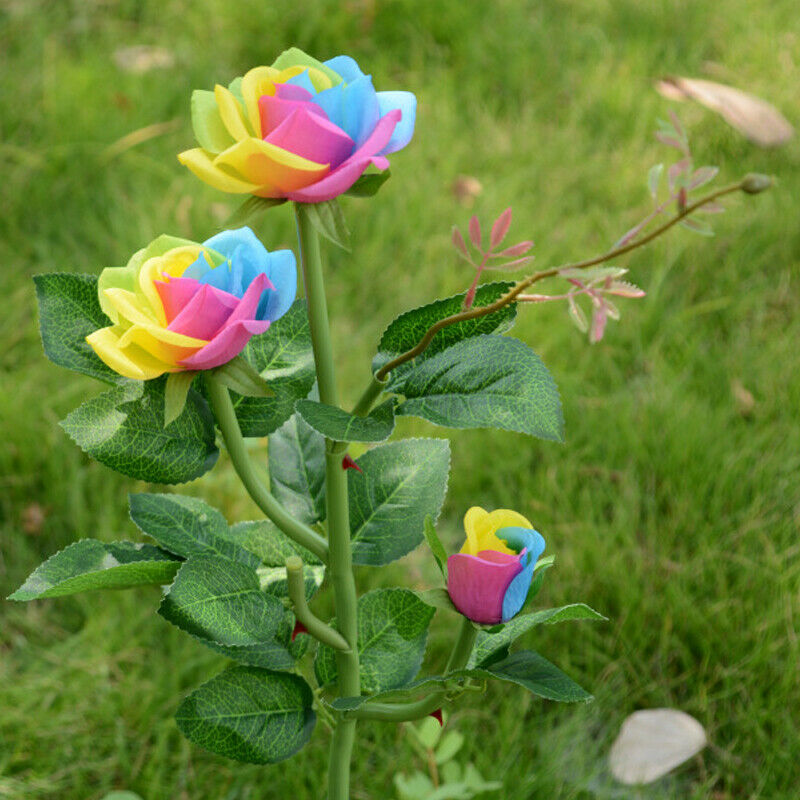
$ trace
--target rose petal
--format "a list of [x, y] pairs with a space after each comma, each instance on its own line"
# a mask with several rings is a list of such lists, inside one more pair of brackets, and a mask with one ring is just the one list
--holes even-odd
[[210, 343], [180, 363], [186, 369], [201, 370], [214, 368], [228, 362], [242, 351], [252, 336], [265, 332], [270, 325], [270, 321], [246, 320], [239, 320], [220, 331]]
[[[354, 141], [350, 136], [322, 115], [307, 108], [305, 104], [297, 104], [296, 108], [274, 129], [265, 138], [265, 142], [287, 150], [319, 164], [329, 164], [332, 169], [342, 163], [353, 151]], [[268, 106], [272, 98], [262, 98]]]
[[160, 297], [168, 325], [174, 320], [202, 286], [200, 282], [193, 278], [174, 278], [169, 281], [153, 281]]
[[450, 555], [447, 562], [448, 574], [448, 591], [454, 604], [459, 611], [473, 621], [483, 624], [495, 624], [501, 621], [503, 599], [509, 585], [522, 568], [519, 562], [519, 557], [495, 552], [489, 555], [490, 551], [483, 551], [480, 556], [464, 554], [456, 554]]
[[377, 96], [381, 117], [392, 110], [397, 109], [401, 110], [402, 116], [388, 143], [382, 150], [380, 154], [387, 155], [402, 149], [408, 144], [413, 136], [415, 125], [417, 102], [416, 96], [412, 92], [400, 91], [377, 92]]
[[[267, 95], [260, 97], [258, 103], [261, 122], [262, 138], [273, 141], [267, 137], [295, 112], [305, 108], [308, 112], [327, 120], [328, 116], [321, 107], [307, 99], [286, 99], [282, 96], [287, 88], [285, 85], [277, 88], [285, 90], [274, 96]], [[310, 94], [299, 87], [293, 87], [310, 98]]]
[[204, 284], [193, 296], [189, 302], [174, 318], [166, 329], [186, 335], [207, 340], [211, 340], [229, 318], [240, 302], [235, 296], [209, 285]]
[[386, 159], [377, 155], [388, 143], [401, 115], [399, 109], [390, 112], [380, 120], [372, 134], [360, 148], [328, 176], [305, 188], [289, 191], [286, 195], [289, 199], [300, 202], [322, 202], [333, 198], [341, 194], [351, 186], [371, 163], [379, 169], [384, 169], [389, 165]]

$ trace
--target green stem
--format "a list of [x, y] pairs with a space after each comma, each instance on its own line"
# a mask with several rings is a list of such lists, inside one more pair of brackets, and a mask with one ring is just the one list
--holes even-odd
[[215, 378], [211, 371], [204, 373], [210, 404], [235, 469], [238, 475], [251, 497], [267, 517], [271, 519], [285, 534], [326, 562], [328, 557], [328, 545], [324, 538], [307, 525], [292, 517], [269, 491], [258, 476], [247, 452], [232, 402], [227, 387]]
[[[419, 700], [413, 702], [391, 703], [367, 703], [358, 709], [346, 713], [345, 717], [391, 722], [409, 721], [425, 717], [442, 706], [448, 692], [442, 688]], [[467, 664], [477, 636], [477, 629], [467, 618], [463, 618], [459, 635], [455, 643], [445, 670], [445, 675], [463, 668]]]
[[[361, 692], [357, 640], [357, 595], [352, 565], [347, 486], [347, 476], [341, 464], [341, 453], [338, 442], [326, 440], [326, 505], [329, 549], [328, 570], [333, 590], [338, 630], [349, 646], [349, 651], [336, 651], [339, 696], [359, 696]], [[333, 354], [318, 237], [304, 206], [296, 202], [295, 210], [310, 328], [321, 403], [338, 406]], [[340, 719], [334, 731], [331, 744], [328, 783], [328, 800], [349, 800], [349, 776], [356, 721], [352, 719]]]
[[352, 413], [356, 416], [366, 416], [369, 412], [377, 398], [381, 395], [387, 383], [373, 376], [370, 383], [353, 409]]
[[336, 650], [345, 651], [349, 650], [349, 646], [340, 633], [316, 617], [308, 606], [305, 591], [302, 559], [298, 556], [290, 556], [285, 563], [287, 577], [288, 593], [296, 619], [304, 625], [309, 634], [324, 644]]

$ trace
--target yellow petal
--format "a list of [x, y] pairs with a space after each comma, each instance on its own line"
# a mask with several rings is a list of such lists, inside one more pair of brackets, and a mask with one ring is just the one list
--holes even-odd
[[183, 165], [188, 167], [196, 176], [213, 187], [225, 192], [239, 194], [251, 194], [261, 189], [260, 185], [246, 181], [215, 165], [209, 153], [201, 148], [196, 148], [179, 154], [178, 159]]
[[514, 527], [533, 528], [532, 524], [522, 515], [514, 511], [506, 509], [499, 509], [489, 513], [479, 507], [472, 507], [465, 516], [464, 523], [467, 539], [461, 551], [474, 555], [483, 550], [494, 550], [504, 553], [513, 554], [516, 553], [495, 535], [497, 531], [506, 527]]
[[85, 338], [87, 342], [104, 363], [116, 372], [124, 377], [140, 380], [149, 380], [157, 377], [170, 370], [170, 366], [162, 362], [139, 348], [127, 348], [123, 351], [119, 346], [119, 338], [113, 327], [107, 327], [95, 331]]
[[253, 135], [256, 129], [250, 129], [245, 119], [241, 105], [234, 95], [227, 89], [220, 85], [216, 85], [214, 91], [216, 101], [222, 121], [230, 135], [237, 141]]
[[124, 332], [119, 341], [119, 346], [127, 352], [128, 348], [140, 349], [172, 368], [177, 368], [178, 363], [196, 352], [208, 343], [206, 340], [196, 339], [153, 326], [144, 326], [134, 325]]
[[201, 245], [192, 244], [186, 246], [176, 247], [159, 256], [151, 258], [144, 262], [140, 268], [138, 278], [138, 288], [152, 311], [158, 323], [163, 327], [167, 327], [167, 321], [160, 295], [154, 284], [155, 280], [163, 281], [165, 275], [172, 277], [180, 277], [191, 264], [195, 262], [201, 253], [205, 254], [204, 250]]
[[250, 70], [242, 77], [241, 90], [250, 124], [257, 137], [262, 137], [258, 99], [264, 95], [275, 95], [274, 83], [280, 71], [271, 67], [261, 66]]
[[216, 157], [213, 164], [228, 166], [254, 183], [263, 191], [273, 187], [284, 192], [293, 191], [307, 186], [318, 181], [329, 173], [329, 165], [315, 162], [276, 146], [255, 138], [249, 138], [237, 143]]
[[121, 323], [151, 325], [160, 323], [153, 310], [138, 294], [124, 289], [110, 288], [105, 290], [101, 293], [115, 313], [115, 316]]

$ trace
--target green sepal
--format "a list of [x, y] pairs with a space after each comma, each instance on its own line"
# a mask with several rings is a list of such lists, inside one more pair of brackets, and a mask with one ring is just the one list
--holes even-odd
[[[404, 312], [393, 320], [382, 334], [372, 365], [374, 373], [395, 357], [414, 348], [432, 325], [462, 311], [466, 292]], [[497, 311], [472, 319], [452, 324], [437, 332], [429, 345], [412, 363], [417, 364], [435, 355], [460, 341], [484, 334], [501, 333], [510, 329], [516, 317], [517, 304], [512, 302]], [[488, 305], [507, 293], [515, 284], [511, 282], [496, 282], [478, 286], [472, 307], [480, 307]], [[410, 367], [404, 363], [397, 371], [402, 372]]]
[[453, 603], [446, 588], [433, 588], [426, 590], [418, 590], [414, 592], [425, 604], [435, 608], [450, 611], [454, 613], [461, 614]]
[[307, 683], [297, 675], [277, 673], [251, 667], [235, 666], [221, 673], [189, 694], [181, 703], [176, 714], [177, 725], [187, 739], [206, 750], [237, 761], [260, 764], [274, 763], [290, 757], [308, 743], [314, 727], [313, 694]]
[[[376, 589], [360, 597], [358, 603], [358, 641], [362, 687], [365, 692], [375, 692], [400, 688], [412, 682], [422, 663], [429, 625], [435, 611], [421, 601], [414, 592], [403, 589]], [[332, 684], [337, 678], [335, 650], [320, 644], [315, 661], [315, 671], [320, 685]], [[335, 629], [335, 619], [331, 623]]]
[[111, 321], [102, 310], [98, 298], [98, 281], [97, 276], [60, 273], [33, 276], [39, 309], [40, 334], [45, 355], [55, 364], [112, 384], [121, 383], [125, 380], [102, 361], [86, 341], [86, 336], [101, 328], [111, 325]]
[[537, 596], [541, 589], [544, 581], [545, 575], [549, 569], [553, 567], [555, 562], [555, 556], [552, 555], [541, 559], [536, 564], [533, 577], [525, 602], [526, 605]]
[[353, 558], [355, 564], [378, 566], [387, 564], [415, 549], [423, 541], [425, 516], [437, 519], [446, 494], [450, 457], [449, 442], [445, 439], [408, 439], [377, 446], [355, 460], [361, 471], [348, 470], [348, 489]]
[[167, 374], [164, 394], [164, 428], [177, 419], [184, 410], [192, 383], [198, 372], [185, 371]]
[[378, 173], [362, 174], [348, 190], [343, 193], [343, 195], [361, 198], [368, 198], [374, 196], [391, 176], [391, 171], [388, 169]]
[[213, 370], [214, 377], [230, 389], [244, 397], [267, 398], [274, 397], [275, 393], [251, 363], [241, 354], [241, 353], [231, 360]]
[[342, 409], [308, 399], [298, 401], [296, 411], [310, 427], [331, 440], [350, 442], [380, 442], [386, 440], [391, 434], [395, 426], [394, 407], [397, 401], [391, 397], [364, 417], [351, 414]]
[[252, 195], [243, 202], [231, 215], [226, 221], [223, 226], [224, 229], [241, 227], [250, 224], [271, 208], [281, 205], [287, 202], [286, 198], [265, 198], [254, 195]]
[[518, 638], [539, 625], [552, 625], [567, 621], [583, 620], [604, 621], [606, 617], [581, 602], [560, 607], [540, 610], [529, 614], [519, 615], [499, 627], [495, 632], [487, 631], [479, 632], [467, 667], [484, 666], [494, 660], [498, 653], [507, 651], [509, 646]]
[[555, 382], [539, 357], [523, 342], [509, 337], [493, 335], [483, 335], [464, 340], [397, 375], [390, 381], [387, 390], [402, 395], [405, 399], [396, 409], [396, 414], [421, 417], [439, 425], [454, 428], [494, 428], [527, 434], [546, 440], [562, 442], [564, 424], [560, 398]]
[[346, 251], [350, 252], [350, 234], [342, 211], [337, 199], [333, 198], [324, 202], [303, 204], [304, 210], [308, 219], [320, 235]]
[[427, 515], [424, 521], [424, 535], [439, 568], [446, 584], [448, 578], [447, 563], [448, 555], [446, 550], [440, 540], [437, 533], [432, 517]]
[[142, 585], [162, 585], [170, 583], [182, 563], [156, 546], [123, 541], [108, 543], [92, 539], [84, 539], [73, 543], [44, 561], [8, 599], [16, 601], [27, 601], [43, 598], [64, 596], [97, 589], [119, 589]]
[[148, 381], [128, 381], [85, 402], [62, 421], [61, 426], [83, 451], [101, 463], [127, 476], [154, 483], [175, 484], [193, 480], [212, 468], [218, 457], [213, 419], [207, 404], [197, 392], [189, 390], [185, 407], [179, 417], [165, 426], [164, 422], [166, 377]]

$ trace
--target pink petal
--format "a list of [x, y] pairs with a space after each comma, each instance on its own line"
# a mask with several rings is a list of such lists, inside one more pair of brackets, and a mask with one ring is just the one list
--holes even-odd
[[190, 278], [173, 278], [168, 281], [153, 281], [160, 296], [168, 324], [170, 324], [203, 285], [198, 280]]
[[506, 590], [513, 579], [522, 569], [519, 556], [500, 553], [496, 551], [481, 551], [477, 556], [461, 553], [450, 555], [447, 562], [448, 574], [448, 591], [456, 608], [469, 619], [482, 624], [495, 624], [501, 621], [503, 600]]
[[[313, 96], [309, 91], [301, 86], [285, 83], [287, 84], [276, 84], [275, 87], [277, 97], [284, 100], [305, 101], [311, 101]], [[327, 115], [321, 107], [318, 108], [327, 119]]]
[[240, 302], [235, 296], [204, 283], [190, 300], [168, 325], [168, 329], [185, 335], [203, 339], [211, 339], [220, 329]]
[[338, 167], [323, 179], [312, 185], [287, 194], [288, 199], [300, 202], [314, 203], [329, 200], [343, 193], [351, 186], [370, 164], [381, 170], [386, 169], [390, 163], [385, 157], [377, 155], [388, 143], [403, 113], [398, 109], [394, 109], [380, 119], [373, 132], [360, 148]]
[[319, 106], [309, 101], [310, 94], [301, 87], [294, 87], [305, 94], [308, 98], [290, 97], [285, 97], [283, 91], [277, 96], [264, 95], [258, 100], [262, 132], [265, 138], [277, 128], [296, 111], [303, 109], [324, 119], [328, 119], [326, 112]]
[[351, 154], [355, 144], [352, 138], [335, 124], [313, 112], [303, 105], [297, 108], [263, 139], [267, 142], [321, 164], [330, 164], [332, 169], [342, 163]]
[[253, 320], [261, 297], [265, 290], [275, 288], [265, 273], [259, 273], [252, 281], [245, 292], [241, 300], [237, 300], [238, 304], [233, 312], [228, 319], [225, 324], [227, 326], [239, 321]]
[[253, 320], [241, 320], [227, 326], [221, 331], [206, 345], [180, 363], [184, 368], [194, 370], [202, 370], [214, 368], [228, 362], [242, 351], [252, 336], [266, 331], [270, 324], [268, 320], [263, 321]]

